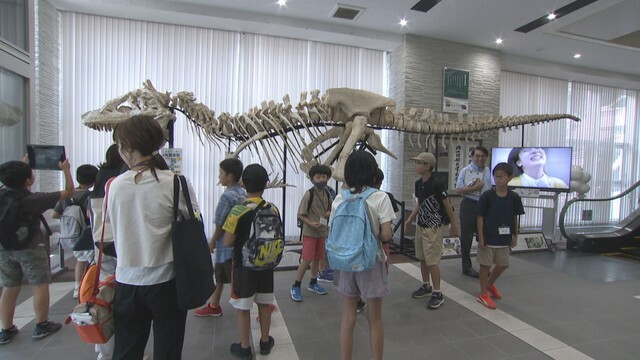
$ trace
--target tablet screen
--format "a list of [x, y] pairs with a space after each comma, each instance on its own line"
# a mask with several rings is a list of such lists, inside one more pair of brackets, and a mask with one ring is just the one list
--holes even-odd
[[31, 168], [43, 170], [60, 170], [59, 162], [64, 160], [66, 158], [64, 146], [54, 145], [27, 145], [27, 149]]

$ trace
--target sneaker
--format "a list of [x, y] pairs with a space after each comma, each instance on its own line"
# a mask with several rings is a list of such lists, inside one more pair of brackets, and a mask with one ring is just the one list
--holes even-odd
[[485, 306], [490, 309], [496, 309], [496, 305], [488, 294], [484, 293], [482, 294], [481, 294], [477, 297], [477, 301], [484, 305]]
[[324, 282], [333, 282], [334, 280], [333, 272], [329, 272], [328, 270], [326, 271], [319, 271], [317, 277], [317, 281]]
[[290, 291], [291, 295], [291, 298], [293, 301], [300, 302], [303, 300], [300, 287], [292, 287]]
[[243, 348], [240, 343], [232, 343], [230, 347], [230, 351], [232, 355], [241, 359], [246, 359], [248, 360], [253, 358], [251, 347], [247, 348]]
[[487, 288], [487, 289], [493, 298], [498, 299], [502, 299], [502, 295], [496, 287], [495, 285], [492, 286]]
[[220, 306], [217, 306], [213, 309], [209, 303], [202, 308], [194, 311], [194, 315], [198, 317], [219, 317], [223, 314], [222, 310]]
[[17, 335], [19, 331], [17, 327], [14, 324], [11, 328], [7, 329], [2, 329], [0, 332], [0, 345], [3, 345], [8, 343], [12, 341], [13, 338]]
[[428, 302], [427, 307], [430, 309], [437, 309], [442, 305], [444, 301], [444, 297], [442, 293], [443, 292], [433, 292]]
[[360, 313], [364, 310], [366, 306], [366, 302], [359, 300], [357, 306], [356, 313]]
[[45, 322], [37, 324], [35, 329], [32, 335], [32, 337], [36, 339], [40, 339], [48, 336], [55, 333], [60, 330], [62, 326], [61, 324], [46, 320]]
[[73, 292], [72, 296], [74, 300], [75, 299], [78, 299], [79, 295], [79, 289], [74, 289]]
[[268, 355], [273, 347], [274, 347], [275, 342], [273, 337], [271, 336], [269, 336], [269, 338], [267, 342], [262, 342], [260, 339], [260, 354], [263, 355]]
[[427, 296], [432, 293], [432, 286], [430, 285], [426, 286], [422, 285], [420, 288], [413, 292], [411, 296], [414, 298], [422, 298]]
[[308, 290], [317, 294], [323, 295], [327, 294], [327, 293], [326, 289], [317, 283], [313, 284], [309, 284], [308, 289]]

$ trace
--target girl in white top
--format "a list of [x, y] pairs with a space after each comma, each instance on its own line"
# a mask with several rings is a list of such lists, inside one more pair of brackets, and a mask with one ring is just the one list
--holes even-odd
[[[111, 222], [117, 254], [116, 283], [114, 307], [116, 329], [114, 359], [142, 359], [151, 325], [154, 331], [154, 359], [181, 359], [185, 327], [186, 312], [179, 309], [177, 299], [171, 239], [171, 224], [173, 220], [173, 193], [174, 175], [157, 151], [165, 142], [164, 133], [158, 122], [149, 116], [137, 115], [117, 126], [114, 133], [114, 139], [118, 145], [120, 155], [131, 170], [120, 175], [111, 184], [107, 198], [107, 211]], [[189, 217], [183, 194], [180, 197], [179, 210], [183, 217]], [[198, 212], [198, 205], [189, 182], [189, 191], [194, 211]]]
[[[384, 259], [380, 259], [372, 270], [361, 272], [347, 272], [335, 270], [334, 280], [339, 291], [342, 295], [342, 314], [340, 338], [340, 350], [342, 360], [351, 359], [353, 347], [353, 332], [355, 328], [359, 296], [367, 301], [370, 332], [370, 346], [374, 360], [381, 360], [383, 356], [384, 334], [382, 319], [382, 301], [384, 296], [389, 294], [389, 289], [387, 281], [387, 269]], [[345, 164], [345, 180], [352, 193], [360, 193], [373, 186], [376, 178], [378, 166], [375, 159], [370, 153], [363, 151], [356, 151], [350, 155]], [[391, 222], [395, 219], [395, 214], [391, 203], [386, 193], [382, 191], [377, 191], [368, 197], [366, 201], [372, 216], [372, 227], [380, 229], [378, 238], [382, 243], [391, 240], [392, 236]], [[342, 196], [339, 192], [332, 204], [332, 215], [343, 200]]]

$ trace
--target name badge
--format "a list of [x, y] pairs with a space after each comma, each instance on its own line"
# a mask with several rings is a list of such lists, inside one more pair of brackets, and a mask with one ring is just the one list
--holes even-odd
[[510, 235], [510, 227], [508, 226], [499, 226], [498, 229], [500, 235]]
[[327, 218], [323, 217], [322, 216], [319, 220], [319, 223], [322, 225], [326, 226], [328, 223], [328, 222]]

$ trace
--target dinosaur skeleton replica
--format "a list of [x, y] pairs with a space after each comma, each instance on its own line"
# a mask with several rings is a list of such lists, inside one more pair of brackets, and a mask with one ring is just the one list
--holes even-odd
[[[445, 137], [452, 139], [473, 139], [496, 129], [509, 129], [527, 124], [537, 124], [562, 119], [581, 120], [573, 115], [565, 114], [513, 116], [458, 114], [451, 116], [425, 108], [405, 108], [397, 109], [392, 99], [366, 91], [347, 88], [328, 89], [321, 98], [319, 89], [312, 91], [308, 100], [308, 93], [303, 92], [297, 105], [293, 106], [288, 95], [284, 95], [282, 103], [262, 101], [261, 107], [254, 107], [245, 113], [232, 115], [224, 112], [216, 117], [215, 113], [204, 104], [198, 103], [192, 92], [180, 92], [173, 96], [168, 92], [160, 93], [148, 79], [141, 88], [107, 102], [102, 108], [81, 115], [84, 125], [97, 130], [110, 130], [133, 115], [142, 114], [153, 116], [165, 130], [176, 119], [175, 110], [185, 113], [200, 139], [204, 138], [219, 148], [231, 141], [238, 144], [234, 152], [226, 155], [233, 158], [246, 148], [267, 160], [274, 169], [273, 159], [280, 159], [277, 165], [283, 168], [285, 159], [297, 170], [296, 162], [305, 173], [318, 162], [320, 155], [332, 150], [322, 163], [331, 167], [335, 162], [333, 177], [343, 182], [344, 167], [347, 157], [358, 144], [374, 151], [380, 151], [394, 158], [394, 154], [385, 147], [374, 129], [390, 129], [410, 133], [409, 140], [412, 146], [417, 143], [418, 147], [435, 146], [435, 136], [441, 136], [443, 147]], [[337, 139], [331, 146], [325, 147], [325, 142]], [[284, 147], [275, 141], [278, 136], [283, 140]]]

